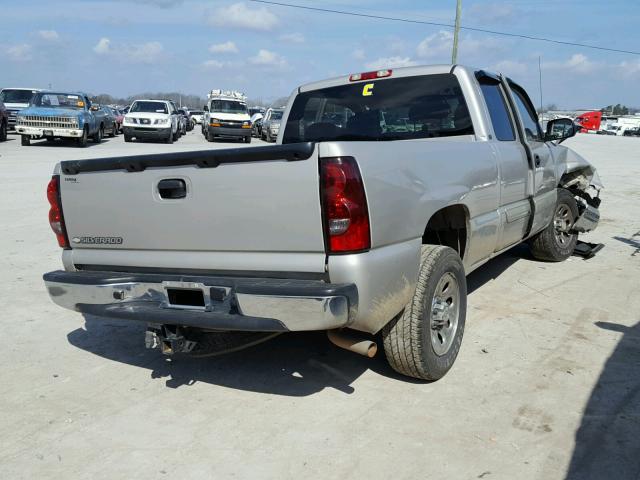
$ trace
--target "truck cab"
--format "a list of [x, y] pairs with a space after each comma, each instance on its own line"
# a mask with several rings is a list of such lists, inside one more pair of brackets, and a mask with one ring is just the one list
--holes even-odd
[[202, 130], [205, 137], [209, 142], [213, 142], [220, 138], [240, 139], [245, 143], [251, 143], [251, 120], [246, 102], [246, 96], [240, 92], [234, 91], [211, 90], [208, 96], [207, 104], [204, 109], [204, 115], [202, 125]]

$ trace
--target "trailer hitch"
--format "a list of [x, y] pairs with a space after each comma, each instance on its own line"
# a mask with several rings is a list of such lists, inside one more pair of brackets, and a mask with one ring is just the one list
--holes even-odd
[[145, 333], [145, 348], [150, 349], [159, 348], [162, 354], [168, 355], [172, 355], [176, 353], [190, 353], [196, 345], [197, 342], [187, 339], [183, 328], [175, 325], [149, 325]]

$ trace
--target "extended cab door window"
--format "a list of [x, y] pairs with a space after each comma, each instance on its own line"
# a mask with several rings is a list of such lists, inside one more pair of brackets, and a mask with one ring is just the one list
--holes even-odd
[[496, 138], [500, 141], [514, 141], [516, 137], [514, 127], [508, 110], [504, 93], [500, 84], [492, 82], [481, 82], [480, 86], [489, 112]]
[[524, 96], [526, 95], [518, 89], [513, 89], [515, 105], [519, 112], [523, 125], [525, 136], [527, 141], [542, 142], [543, 140], [542, 134], [535, 113], [530, 106], [530, 100]]

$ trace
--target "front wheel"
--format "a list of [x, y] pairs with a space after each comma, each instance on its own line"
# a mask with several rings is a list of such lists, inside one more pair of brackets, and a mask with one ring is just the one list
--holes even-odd
[[252, 136], [245, 136], [243, 139], [244, 143], [251, 143], [252, 138], [250, 137]]
[[572, 231], [573, 226], [579, 215], [577, 203], [573, 195], [568, 190], [560, 188], [557, 193], [557, 200], [552, 222], [543, 230], [530, 239], [529, 243], [532, 255], [537, 259], [545, 261], [556, 262], [564, 261], [572, 255], [576, 245], [578, 234]]
[[165, 140], [165, 143], [169, 144], [173, 144], [175, 138], [173, 133], [170, 129], [169, 132], [168, 136]]
[[382, 329], [382, 333], [385, 355], [389, 363], [394, 370], [404, 375], [431, 381], [440, 379], [449, 371], [457, 357], [462, 341], [466, 315], [466, 278], [461, 259], [455, 250], [445, 246], [422, 245], [418, 278], [413, 298], [401, 313]]
[[4, 121], [0, 123], [0, 142], [3, 142], [7, 140], [7, 125]]
[[76, 139], [77, 145], [78, 147], [83, 148], [87, 146], [88, 136], [88, 132], [86, 126], [83, 130], [82, 136], [81, 137]]
[[24, 146], [29, 146], [30, 144], [30, 136], [28, 135], [22, 135], [21, 138], [21, 145]]
[[132, 141], [132, 137], [130, 135], [124, 134], [124, 140], [127, 144], [128, 143]]

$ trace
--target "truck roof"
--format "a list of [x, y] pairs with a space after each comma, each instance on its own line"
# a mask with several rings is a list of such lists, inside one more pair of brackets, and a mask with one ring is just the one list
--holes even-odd
[[[455, 68], [456, 70], [461, 69], [471, 73], [478, 69], [475, 69], [460, 65], [446, 64], [438, 64], [436, 65], [426, 65], [385, 69], [385, 68], [378, 69], [372, 71], [391, 70], [392, 72], [391, 76], [383, 78], [395, 78], [422, 75], [450, 73]], [[363, 72], [355, 71], [348, 74], [310, 83], [300, 86], [298, 91], [301, 92], [314, 90], [342, 85], [350, 83], [350, 75]], [[365, 80], [357, 80], [360, 81], [367, 81]]]

